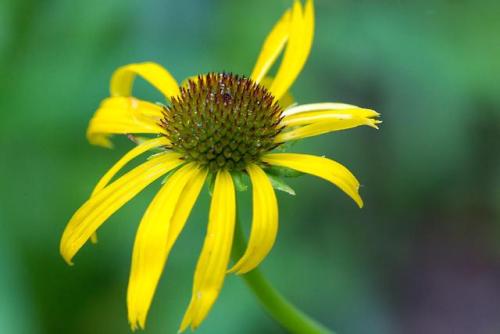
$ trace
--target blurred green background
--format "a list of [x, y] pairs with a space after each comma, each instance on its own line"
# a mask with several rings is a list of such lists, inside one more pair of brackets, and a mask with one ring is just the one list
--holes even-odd
[[[299, 102], [340, 101], [377, 109], [384, 120], [380, 130], [361, 128], [308, 139], [292, 147], [294, 151], [326, 155], [348, 166], [361, 179], [366, 207], [360, 210], [336, 188], [312, 176], [290, 180], [298, 195], [294, 197], [280, 192], [280, 231], [277, 244], [261, 268], [281, 291], [304, 310], [341, 334], [500, 333], [500, 41], [500, 5], [498, 1], [366, 1], [316, 0], [317, 19], [315, 43], [309, 60], [292, 91]], [[98, 178], [131, 146], [127, 140], [119, 139], [115, 150], [92, 147], [85, 140], [85, 126], [101, 100], [107, 96], [109, 79], [114, 69], [127, 63], [150, 60], [163, 64], [180, 80], [194, 74], [215, 71], [250, 72], [264, 37], [291, 1], [169, 0], [118, 1], [0, 0], [0, 333], [128, 333], [125, 298], [133, 239], [140, 217], [159, 184], [149, 188], [118, 212], [101, 228], [99, 245], [86, 245], [69, 268], [58, 254], [59, 237], [72, 214], [88, 197]], [[208, 197], [205, 192], [172, 254], [149, 315], [146, 333], [175, 333], [190, 298], [192, 276], [206, 226]], [[259, 307], [240, 279], [229, 275], [219, 300], [198, 333], [283, 333]], [[159, 95], [143, 83], [138, 84], [137, 96], [159, 100]]]

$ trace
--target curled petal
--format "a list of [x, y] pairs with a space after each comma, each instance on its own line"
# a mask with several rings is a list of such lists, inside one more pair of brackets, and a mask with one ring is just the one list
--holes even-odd
[[352, 105], [340, 103], [331, 103], [327, 102], [325, 103], [318, 103], [298, 105], [287, 108], [283, 112], [284, 120], [290, 120], [306, 118], [312, 115], [332, 115], [332, 117], [345, 117], [349, 118], [354, 117], [362, 117], [373, 118], [381, 115], [374, 110], [362, 108]]
[[321, 121], [287, 131], [285, 130], [275, 137], [275, 142], [279, 143], [306, 138], [323, 134], [330, 132], [344, 130], [364, 125], [378, 129], [377, 125], [378, 121], [367, 118], [355, 118], [357, 119], [339, 120], [330, 120], [321, 122]]
[[229, 171], [222, 170], [217, 173], [210, 208], [208, 228], [201, 254], [197, 264], [194, 279], [192, 297], [180, 327], [180, 331], [183, 331], [190, 325], [192, 329], [196, 329], [201, 323], [204, 320], [218, 296], [224, 280], [231, 250], [234, 231], [236, 203], [235, 202], [235, 191], [233, 181]]
[[91, 197], [97, 193], [105, 187], [106, 187], [109, 182], [125, 165], [138, 156], [150, 150], [158, 147], [165, 146], [170, 144], [170, 142], [167, 138], [162, 136], [158, 138], [148, 140], [138, 145], [125, 154], [120, 160], [113, 165], [99, 181], [95, 187], [93, 191]]
[[205, 169], [201, 169], [188, 183], [184, 189], [172, 217], [168, 236], [167, 245], [168, 249], [172, 248], [184, 226], [198, 197], [207, 177], [208, 171]]
[[110, 92], [112, 96], [128, 96], [132, 95], [132, 89], [134, 80], [136, 76], [140, 76], [161, 92], [165, 97], [168, 100], [179, 94], [179, 89], [178, 84], [171, 74], [164, 68], [160, 65], [152, 62], [146, 62], [142, 63], [131, 64], [121, 67], [115, 71], [112, 77], [110, 87]]
[[166, 153], [151, 159], [127, 173], [100, 191], [85, 202], [76, 212], [72, 217], [66, 227], [61, 238], [60, 249], [61, 254], [68, 263], [72, 265], [72, 258], [97, 229], [116, 211], [148, 185], [158, 178], [179, 165], [183, 162], [178, 153]]
[[87, 131], [87, 137], [90, 143], [111, 148], [113, 143], [109, 140], [109, 136], [115, 134], [134, 134], [138, 133], [149, 134], [158, 134], [166, 132], [162, 127], [158, 125], [159, 121], [162, 117], [162, 108], [155, 104], [139, 100], [133, 97], [112, 97], [104, 100], [90, 121]]
[[[148, 140], [138, 145], [131, 150], [127, 153], [116, 163], [107, 172], [99, 181], [92, 192], [91, 197], [93, 196], [105, 187], [109, 182], [116, 174], [124, 166], [133, 159], [149, 150], [157, 147], [169, 145], [170, 141], [164, 137], [160, 137], [154, 139]], [[97, 236], [95, 232], [90, 239], [93, 244], [97, 243]]]
[[229, 271], [239, 274], [244, 274], [256, 268], [267, 255], [272, 248], [276, 238], [278, 227], [278, 205], [273, 187], [265, 172], [258, 165], [252, 164], [246, 168], [251, 180], [253, 192], [253, 216], [252, 225], [249, 242], [246, 250], [242, 257]]
[[363, 206], [363, 202], [358, 192], [360, 184], [353, 174], [345, 167], [337, 162], [323, 157], [303, 154], [285, 153], [274, 153], [272, 154], [268, 154], [262, 157], [262, 161], [270, 164], [270, 165], [286, 167], [292, 169], [305, 173], [320, 177], [332, 183], [338, 187], [354, 200], [360, 208]]
[[[174, 231], [175, 236], [171, 237], [173, 218], [178, 207], [182, 206], [190, 209], [194, 204], [203, 183], [206, 172], [198, 169], [195, 164], [191, 163], [184, 166], [174, 173], [160, 190], [149, 206], [142, 219], [135, 239], [130, 276], [127, 295], [127, 300], [129, 321], [133, 330], [139, 327], [144, 328], [148, 311], [164, 267], [173, 244], [168, 242], [169, 239], [176, 239], [189, 215], [184, 215], [182, 220], [177, 219], [177, 225], [181, 226], [180, 230]], [[191, 192], [194, 196], [183, 197], [184, 191]]]
[[377, 124], [381, 123], [376, 118], [380, 115], [372, 110], [344, 104], [332, 103], [318, 103], [295, 106], [286, 109], [283, 114], [282, 124], [286, 127], [274, 140], [278, 143], [300, 139], [329, 132], [343, 130], [365, 125], [378, 129]]

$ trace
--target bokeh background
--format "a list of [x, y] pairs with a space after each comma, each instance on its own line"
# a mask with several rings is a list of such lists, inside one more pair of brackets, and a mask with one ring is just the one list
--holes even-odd
[[[348, 166], [361, 179], [366, 207], [360, 211], [341, 191], [320, 180], [307, 176], [289, 181], [298, 194], [294, 197], [280, 192], [281, 227], [276, 246], [261, 268], [278, 288], [304, 310], [341, 334], [500, 333], [500, 42], [500, 4], [496, 1], [368, 1], [316, 0], [317, 31], [311, 56], [292, 92], [299, 102], [340, 101], [373, 108], [382, 113], [382, 129], [359, 128], [306, 140], [292, 147], [294, 151], [326, 155]], [[209, 71], [250, 72], [265, 35], [291, 1], [171, 0], [118, 1], [0, 0], [0, 333], [128, 333], [125, 298], [133, 239], [140, 218], [158, 183], [119, 210], [100, 231], [100, 243], [83, 247], [72, 268], [66, 265], [58, 253], [59, 238], [68, 219], [89, 195], [97, 180], [131, 145], [121, 138], [113, 151], [91, 146], [85, 140], [85, 128], [100, 100], [108, 95], [108, 81], [114, 69], [127, 63], [150, 60], [163, 64], [179, 79]], [[175, 333], [190, 298], [192, 275], [206, 227], [208, 197], [205, 192], [172, 254], [150, 312], [146, 333]], [[214, 308], [198, 333], [280, 333], [284, 332], [265, 314], [239, 278], [230, 275]], [[141, 81], [135, 93], [142, 97], [160, 101], [160, 96]]]

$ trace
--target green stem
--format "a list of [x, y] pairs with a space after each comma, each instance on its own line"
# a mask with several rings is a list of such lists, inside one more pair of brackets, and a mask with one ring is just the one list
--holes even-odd
[[[298, 309], [289, 302], [278, 292], [272, 286], [258, 269], [254, 270], [242, 276], [247, 285], [253, 292], [264, 307], [273, 318], [291, 333], [302, 334], [335, 334], [317, 322]], [[233, 245], [233, 256], [236, 261], [243, 253], [246, 246], [245, 238], [238, 219], [236, 222], [235, 239]]]

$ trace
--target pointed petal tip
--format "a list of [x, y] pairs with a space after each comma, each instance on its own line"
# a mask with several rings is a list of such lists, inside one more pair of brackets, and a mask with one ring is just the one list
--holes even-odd
[[364, 111], [371, 113], [367, 116], [370, 117], [377, 117], [381, 116], [381, 114], [374, 110], [369, 108], [361, 108], [359, 109], [366, 110]]
[[183, 318], [180, 326], [177, 333], [183, 333], [187, 328], [190, 324], [191, 320], [191, 315], [190, 317], [191, 311], [191, 305], [190, 305]]
[[139, 319], [136, 315], [133, 320], [129, 318], [129, 324], [132, 331], [132, 332], [136, 332], [138, 330], [144, 330], [145, 328], [145, 319]]
[[106, 136], [102, 135], [103, 136], [98, 136], [87, 133], [87, 139], [90, 144], [96, 146], [98, 146], [109, 149], [113, 149], [114, 145], [112, 141]]
[[379, 130], [379, 128], [378, 124], [382, 123], [383, 122], [378, 120], [372, 119], [368, 119], [368, 123], [367, 121], [366, 125], [373, 128], [377, 130]]
[[68, 253], [67, 248], [66, 250], [64, 246], [63, 248], [63, 245], [61, 241], [60, 252], [60, 254], [64, 260], [69, 266], [73, 266], [74, 264], [72, 261], [73, 256], [69, 254]]
[[203, 321], [204, 319], [204, 317], [199, 319], [194, 319], [191, 324], [190, 327], [191, 331], [193, 332], [197, 330]]
[[358, 194], [357, 193], [357, 197], [353, 199], [358, 206], [360, 210], [361, 209], [364, 207], [364, 203], [360, 195]]
[[181, 324], [180, 327], [177, 332], [178, 334], [182, 333], [186, 330], [189, 325], [189, 322], [188, 322], [184, 319]]
[[354, 189], [354, 193], [351, 197], [354, 201], [360, 210], [361, 209], [364, 207], [364, 202], [360, 194], [359, 193], [359, 189], [361, 186], [357, 180], [356, 179], [357, 185], [355, 191]]

